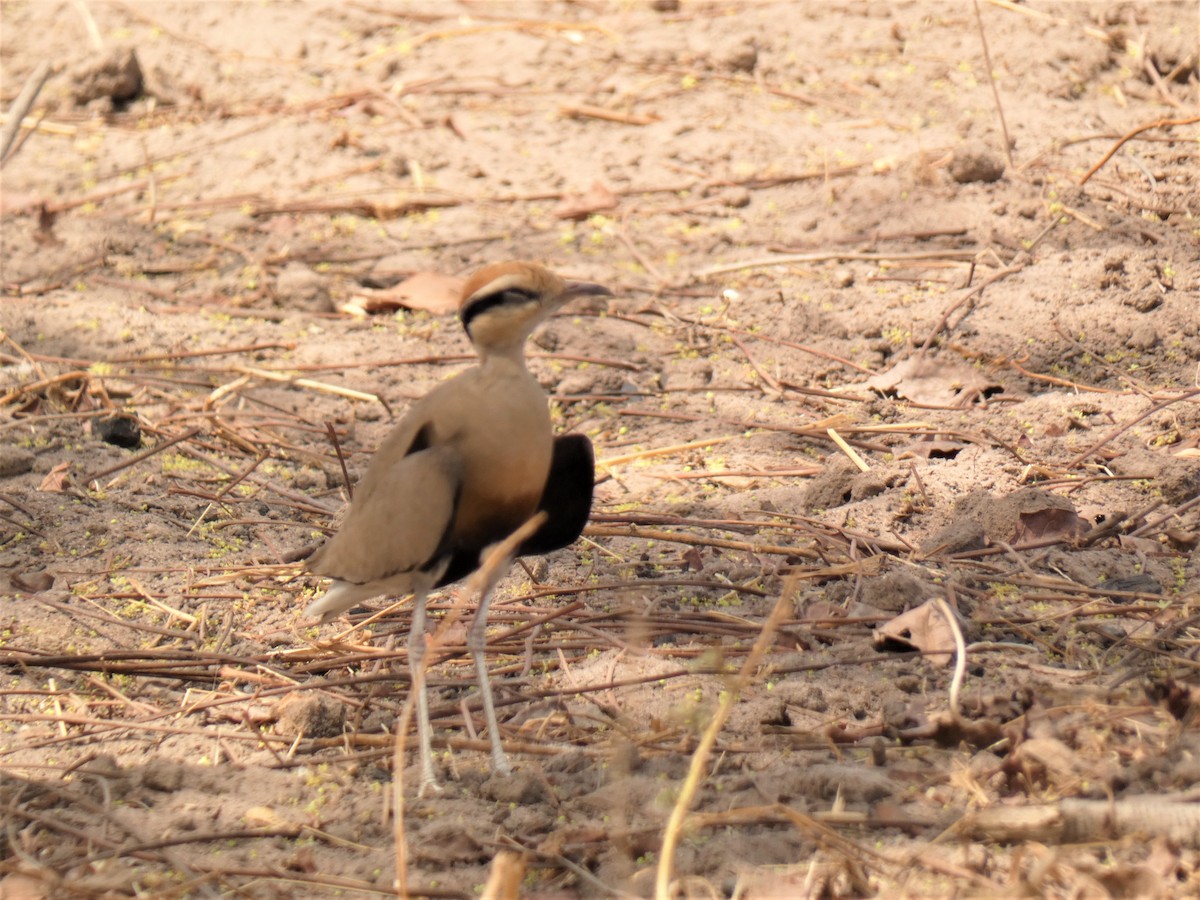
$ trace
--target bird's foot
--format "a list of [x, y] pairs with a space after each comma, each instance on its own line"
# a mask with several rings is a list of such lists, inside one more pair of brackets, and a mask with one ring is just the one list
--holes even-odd
[[437, 782], [436, 778], [430, 774], [422, 777], [421, 783], [417, 793], [417, 799], [424, 799], [430, 797], [440, 795], [443, 791], [442, 786]]
[[509, 762], [506, 754], [497, 742], [493, 744], [492, 761], [493, 772], [502, 776], [506, 776], [512, 774], [512, 768]]
[[423, 747], [420, 762], [421, 776], [417, 796], [420, 800], [429, 796], [436, 796], [442, 793], [443, 789], [438, 781], [433, 760], [432, 750], [425, 752]]

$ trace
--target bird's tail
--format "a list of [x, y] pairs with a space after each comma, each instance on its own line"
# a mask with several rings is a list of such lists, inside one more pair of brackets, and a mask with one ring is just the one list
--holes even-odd
[[382, 593], [380, 586], [362, 585], [334, 579], [328, 591], [308, 606], [303, 613], [307, 617], [319, 617], [321, 625], [327, 622], [358, 604]]

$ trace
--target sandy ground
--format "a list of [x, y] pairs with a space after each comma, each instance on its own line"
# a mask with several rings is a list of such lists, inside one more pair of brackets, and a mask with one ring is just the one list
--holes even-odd
[[[402, 879], [414, 896], [473, 897], [503, 868], [515, 884], [489, 897], [649, 896], [664, 864], [677, 897], [1194, 896], [1200, 891], [1200, 562], [1200, 252], [1195, 3], [981, 3], [882, 2], [206, 3], [37, 2], [0, 6], [4, 110], [44, 60], [51, 68], [3, 171], [0, 390], [0, 896], [372, 896]], [[407, 605], [347, 633], [347, 620], [318, 629], [298, 615], [319, 587], [295, 561], [328, 530], [347, 493], [328, 429], [335, 429], [352, 479], [409, 402], [468, 363], [470, 348], [444, 301], [444, 279], [505, 258], [529, 258], [613, 288], [616, 298], [566, 309], [534, 336], [530, 366], [551, 396], [556, 428], [588, 434], [600, 460], [593, 521], [579, 543], [507, 576], [493, 614], [489, 660], [515, 775], [492, 778], [461, 620], [438, 633], [431, 679], [442, 796], [415, 798], [412, 744], [394, 746], [407, 695]], [[452, 590], [433, 598], [438, 613], [475, 598]], [[681, 801], [693, 811], [680, 831], [666, 824]]]

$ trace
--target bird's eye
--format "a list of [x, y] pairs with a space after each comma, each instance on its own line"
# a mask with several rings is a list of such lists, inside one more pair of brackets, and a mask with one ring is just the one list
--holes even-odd
[[501, 298], [499, 302], [505, 304], [518, 304], [537, 301], [537, 295], [532, 291], [524, 289], [514, 288], [510, 288], [500, 293]]

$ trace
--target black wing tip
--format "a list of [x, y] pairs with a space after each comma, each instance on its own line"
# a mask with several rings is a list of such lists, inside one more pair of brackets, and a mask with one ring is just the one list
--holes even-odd
[[568, 434], [555, 438], [550, 475], [538, 508], [547, 513], [548, 519], [536, 533], [520, 546], [518, 554], [523, 556], [550, 552], [567, 546], [575, 541], [583, 531], [591, 510], [594, 486], [594, 455], [591, 441], [582, 434]]
[[[580, 536], [590, 515], [594, 484], [594, 453], [590, 440], [582, 434], [570, 434], [555, 438], [550, 474], [537, 510], [547, 512], [547, 522], [518, 548], [517, 556], [541, 555], [566, 547]], [[445, 570], [435, 586], [442, 587], [464, 578], [478, 568], [483, 547], [454, 548], [451, 553]]]

